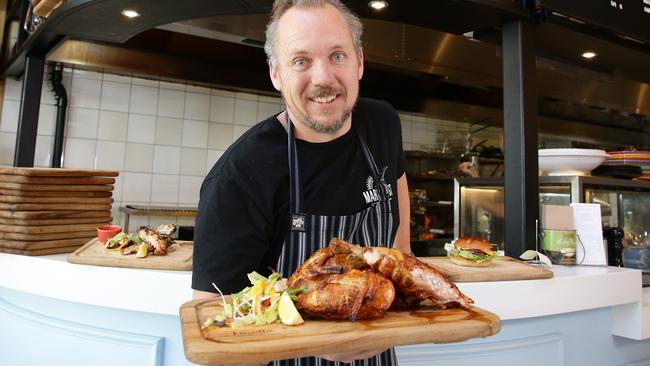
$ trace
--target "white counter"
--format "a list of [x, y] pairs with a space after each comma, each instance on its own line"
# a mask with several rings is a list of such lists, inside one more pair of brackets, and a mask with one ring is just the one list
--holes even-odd
[[[0, 339], [0, 352], [4, 350], [8, 365], [37, 365], [54, 358], [58, 364], [84, 365], [91, 356], [100, 365], [186, 365], [179, 328], [178, 311], [180, 305], [191, 299], [191, 272], [132, 269], [71, 264], [67, 262], [67, 254], [33, 257], [0, 253], [0, 321], [8, 330]], [[476, 301], [476, 305], [497, 314], [503, 320], [501, 333], [485, 339], [476, 339], [458, 344], [440, 345], [427, 344], [397, 347], [399, 363], [404, 366], [441, 365], [466, 365], [468, 356], [475, 361], [478, 353], [483, 365], [521, 364], [525, 359], [528, 366], [543, 365], [606, 365], [619, 364], [624, 360], [636, 360], [642, 364], [650, 359], [650, 289], [642, 289], [640, 271], [613, 267], [555, 266], [553, 278], [538, 280], [458, 283], [458, 288]], [[20, 351], [17, 345], [32, 342], [36, 338], [53, 340], [51, 348], [30, 354]], [[580, 356], [570, 350], [597, 343], [599, 352], [584, 353]], [[529, 361], [531, 354], [554, 354], [552, 363], [545, 359]]]
[[[613, 306], [615, 317], [613, 327], [621, 336], [625, 336], [625, 323], [646, 324], [643, 329], [628, 335], [634, 339], [646, 339], [650, 336], [650, 289], [641, 290], [641, 273], [636, 270], [613, 267], [577, 266], [553, 266], [554, 278], [542, 280], [482, 282], [457, 283], [461, 291], [474, 299], [476, 305], [495, 313], [503, 320], [538, 317]], [[130, 310], [172, 315], [177, 315], [180, 305], [191, 299], [191, 272], [118, 268], [71, 264], [67, 262], [67, 254], [33, 257], [0, 253], [0, 286], [42, 296], [78, 303]], [[643, 319], [631, 318], [625, 308], [638, 314]]]

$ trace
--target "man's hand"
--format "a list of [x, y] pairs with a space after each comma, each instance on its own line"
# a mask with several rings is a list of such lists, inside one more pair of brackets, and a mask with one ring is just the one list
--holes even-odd
[[366, 359], [374, 356], [387, 350], [388, 349], [374, 349], [370, 350], [358, 351], [354, 352], [342, 353], [323, 355], [319, 356], [322, 358], [331, 361], [337, 361], [341, 362], [350, 363], [355, 360]]

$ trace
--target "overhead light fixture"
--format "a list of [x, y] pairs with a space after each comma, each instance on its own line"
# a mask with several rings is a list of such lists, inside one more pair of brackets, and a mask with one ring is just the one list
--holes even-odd
[[135, 10], [131, 9], [123, 9], [121, 12], [122, 15], [128, 18], [133, 19], [131, 18], [136, 18], [140, 16], [140, 13]]
[[597, 53], [596, 53], [592, 51], [586, 51], [582, 53], [581, 56], [586, 59], [591, 59], [597, 56]]
[[388, 2], [379, 0], [374, 0], [367, 3], [369, 4], [367, 5], [376, 10], [381, 10], [387, 7], [388, 6]]

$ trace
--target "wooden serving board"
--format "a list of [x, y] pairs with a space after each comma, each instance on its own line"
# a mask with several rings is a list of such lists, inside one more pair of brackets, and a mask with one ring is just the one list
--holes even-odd
[[94, 238], [78, 249], [67, 258], [70, 263], [117, 267], [153, 269], [178, 270], [192, 270], [193, 241], [181, 241], [177, 240], [173, 245], [169, 247], [166, 255], [162, 256], [158, 256], [150, 254], [145, 258], [137, 258], [135, 254], [127, 255], [123, 255], [116, 251], [109, 251], [105, 249], [103, 245], [99, 243], [98, 239]]
[[81, 238], [52, 240], [32, 241], [0, 240], [0, 246], [7, 249], [24, 250], [37, 250], [57, 248], [64, 248], [74, 247], [76, 249], [88, 242], [93, 237], [85, 237]]
[[8, 168], [0, 168], [0, 174], [31, 176], [53, 176], [80, 177], [99, 176], [114, 177], [118, 176], [119, 172], [112, 170], [79, 169], [61, 168], [21, 168], [12, 167]]
[[0, 188], [12, 190], [35, 191], [63, 191], [67, 192], [92, 191], [113, 191], [114, 187], [112, 184], [83, 185], [79, 184], [72, 185], [58, 184], [37, 184], [15, 183], [0, 182]]
[[105, 216], [101, 217], [90, 217], [66, 219], [28, 219], [8, 218], [4, 218], [0, 217], [0, 224], [7, 225], [11, 225], [27, 227], [32, 226], [55, 225], [80, 224], [91, 223], [98, 225], [107, 223], [111, 223], [113, 219], [111, 216]]
[[32, 234], [26, 233], [0, 232], [0, 240], [27, 241], [35, 241], [50, 240], [63, 239], [86, 238], [96, 236], [97, 232], [95, 228], [92, 230], [65, 232], [43, 233]]
[[110, 211], [12, 211], [14, 212], [6, 211], [0, 211], [0, 218], [11, 219], [70, 219], [83, 218], [102, 217], [110, 216]]
[[359, 320], [355, 322], [314, 319], [305, 319], [305, 323], [297, 326], [288, 326], [278, 323], [261, 326], [244, 326], [236, 328], [212, 326], [201, 330], [203, 322], [209, 317], [213, 317], [222, 311], [221, 299], [205, 299], [187, 302], [180, 307], [181, 328], [185, 353], [188, 360], [200, 364], [265, 363], [272, 360], [328, 354], [352, 352], [370, 349], [379, 349], [408, 344], [458, 342], [477, 337], [485, 337], [496, 334], [501, 328], [500, 319], [494, 314], [476, 307], [467, 310], [457, 309], [444, 309], [422, 306], [416, 310], [406, 311], [389, 311], [379, 318], [370, 320]]
[[96, 230], [97, 226], [110, 223], [110, 220], [102, 223], [79, 224], [53, 225], [30, 226], [12, 225], [8, 225], [0, 224], [0, 233], [18, 233], [35, 234], [54, 233], [58, 233], [80, 231], [89, 231]]
[[11, 175], [6, 175], [0, 174], [0, 182], [13, 183], [42, 184], [77, 184], [75, 185], [84, 184], [115, 184], [115, 178], [103, 177], [49, 177], [33, 176]]
[[473, 282], [496, 281], [520, 280], [543, 279], [554, 277], [552, 271], [537, 267], [521, 262], [510, 257], [498, 257], [492, 260], [492, 265], [484, 267], [471, 267], [456, 265], [447, 257], [420, 257], [419, 259], [424, 261], [432, 265], [438, 270], [448, 276], [451, 281], [456, 282]]
[[0, 247], [0, 252], [32, 256], [46, 255], [55, 254], [69, 253], [74, 251], [79, 248], [79, 244], [75, 246], [63, 247], [48, 248], [44, 249], [29, 249], [31, 250], [16, 249]]
[[0, 202], [17, 204], [32, 203], [45, 204], [60, 203], [69, 204], [73, 203], [78, 204], [111, 204], [115, 201], [110, 197], [104, 198], [82, 197], [39, 197], [19, 196], [15, 196], [0, 194]]
[[89, 204], [67, 203], [4, 203], [0, 202], [0, 210], [9, 211], [53, 211], [57, 210], [84, 211], [111, 210], [111, 204]]
[[101, 197], [99, 198], [108, 198], [112, 197], [112, 192], [108, 191], [39, 191], [34, 191], [10, 189], [5, 189], [0, 186], [0, 195], [6, 195], [26, 197], [63, 197], [84, 198], [88, 197], [93, 198]]

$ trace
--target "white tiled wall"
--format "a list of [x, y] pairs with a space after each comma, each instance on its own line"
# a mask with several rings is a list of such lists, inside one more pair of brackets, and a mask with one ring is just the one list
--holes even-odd
[[[131, 204], [178, 206], [197, 206], [200, 184], [206, 174], [228, 146], [255, 123], [283, 109], [281, 98], [201, 87], [180, 83], [175, 83], [73, 69], [64, 69], [64, 83], [69, 95], [64, 153], [64, 166], [74, 168], [110, 169], [119, 171], [114, 190], [113, 218], [116, 223], [124, 223], [124, 215], [117, 210], [119, 206]], [[406, 150], [439, 150], [445, 145], [450, 152], [453, 146], [463, 146], [468, 124], [436, 119], [401, 112], [404, 146]], [[7, 79], [0, 125], [0, 166], [11, 166], [13, 162], [21, 87], [21, 80]], [[36, 150], [35, 166], [46, 167], [50, 165], [56, 112], [55, 102], [48, 80], [43, 85]], [[170, 222], [169, 218], [131, 216], [131, 231], [140, 225]], [[485, 138], [489, 140], [486, 144], [498, 146], [499, 131], [491, 127], [474, 137], [475, 143]], [[179, 224], [191, 224], [193, 220], [181, 218]]]

